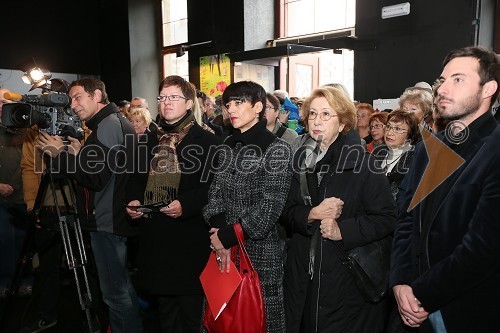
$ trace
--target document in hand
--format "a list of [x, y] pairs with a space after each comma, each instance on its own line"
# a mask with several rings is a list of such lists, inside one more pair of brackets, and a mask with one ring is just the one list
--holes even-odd
[[200, 276], [200, 280], [206, 296], [212, 314], [216, 320], [224, 309], [237, 288], [240, 284], [242, 279], [236, 267], [231, 261], [229, 274], [225, 271], [221, 272], [217, 261], [215, 252], [212, 252], [205, 268]]

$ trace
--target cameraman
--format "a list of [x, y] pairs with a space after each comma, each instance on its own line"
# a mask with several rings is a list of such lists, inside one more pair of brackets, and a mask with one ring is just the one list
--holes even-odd
[[126, 184], [134, 168], [137, 143], [135, 132], [129, 121], [120, 114], [117, 106], [113, 103], [109, 103], [104, 84], [101, 80], [90, 78], [83, 78], [73, 82], [70, 86], [69, 95], [72, 99], [71, 107], [92, 132], [83, 147], [77, 139], [69, 138], [71, 144], [65, 147], [60, 137], [40, 133], [38, 140], [41, 149], [54, 158], [53, 164], [60, 168], [60, 172], [67, 175], [78, 182], [77, 202], [82, 218], [82, 226], [90, 232], [91, 242], [99, 276], [104, 301], [109, 307], [111, 329], [113, 333], [130, 332], [142, 332], [142, 325], [135, 291], [132, 285], [126, 264], [126, 251], [127, 237], [136, 235], [136, 228], [129, 224], [124, 207], [126, 203]]

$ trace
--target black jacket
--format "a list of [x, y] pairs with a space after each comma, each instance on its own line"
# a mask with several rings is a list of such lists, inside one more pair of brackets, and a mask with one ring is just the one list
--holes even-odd
[[[142, 288], [155, 295], [190, 295], [203, 293], [199, 277], [207, 262], [210, 251], [209, 229], [202, 216], [202, 207], [208, 203], [208, 192], [213, 175], [215, 147], [221, 142], [218, 138], [194, 123], [187, 134], [177, 147], [181, 175], [177, 199], [181, 204], [183, 213], [180, 217], [174, 218], [161, 213], [139, 221], [139, 258], [140, 284]], [[142, 204], [147, 178], [143, 174], [135, 174], [129, 185], [128, 201], [139, 200]], [[158, 143], [158, 138], [154, 135], [148, 135], [149, 154]], [[146, 160], [152, 159], [150, 154]]]
[[[292, 237], [288, 243], [284, 285], [287, 322], [287, 333], [299, 332], [300, 325], [305, 325], [305, 332], [381, 332], [385, 321], [384, 304], [371, 305], [365, 302], [357, 290], [350, 272], [342, 263], [342, 256], [333, 241], [321, 238], [319, 231], [320, 220], [307, 224], [307, 218], [312, 207], [318, 205], [326, 197], [336, 197], [342, 199], [344, 203], [341, 217], [337, 220], [343, 239], [339, 244], [348, 250], [388, 236], [393, 230], [395, 218], [395, 208], [386, 177], [374, 164], [373, 156], [364, 153], [359, 135], [352, 130], [346, 135], [340, 134], [319, 163], [329, 168], [318, 185], [317, 177], [318, 169], [306, 175], [313, 206], [306, 205], [301, 195], [300, 172], [294, 173], [288, 201], [284, 212]], [[315, 237], [314, 271], [312, 281], [309, 272], [311, 242]], [[297, 171], [302, 161], [294, 160], [294, 169]], [[298, 159], [301, 154], [294, 154]]]
[[[415, 295], [427, 311], [432, 312], [440, 309], [447, 332], [498, 332], [500, 328], [495, 318], [500, 312], [500, 241], [500, 227], [498, 213], [498, 208], [500, 201], [500, 151], [497, 146], [500, 141], [500, 127], [490, 112], [469, 124], [465, 142], [458, 146], [448, 143], [466, 161], [455, 172], [435, 190], [442, 192], [440, 196], [429, 196], [408, 213], [407, 209], [425, 170], [429, 167], [431, 172], [436, 172], [439, 165], [428, 165], [428, 157], [423, 145], [418, 146], [407, 177], [408, 185], [405, 195], [402, 213], [398, 218], [394, 239], [391, 267], [391, 286], [403, 284], [411, 286]], [[426, 232], [421, 226], [427, 226]], [[444, 190], [439, 188], [445, 186]]]
[[122, 236], [131, 236], [136, 234], [137, 229], [129, 224], [129, 220], [124, 207], [126, 203], [126, 186], [130, 175], [134, 172], [137, 144], [137, 137], [131, 123], [120, 113], [118, 108], [114, 103], [110, 103], [95, 114], [86, 124], [92, 132], [77, 156], [64, 152], [59, 155], [53, 165], [59, 168], [62, 173], [77, 181], [78, 185], [77, 192], [77, 202], [82, 222], [82, 228], [89, 231], [103, 231]]

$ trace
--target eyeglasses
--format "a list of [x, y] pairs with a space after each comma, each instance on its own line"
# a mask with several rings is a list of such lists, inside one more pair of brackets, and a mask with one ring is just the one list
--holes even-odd
[[265, 109], [268, 110], [275, 110], [275, 107], [274, 107], [270, 105], [266, 105]]
[[370, 129], [384, 129], [386, 126], [383, 124], [374, 124], [376, 125], [372, 125], [371, 124]]
[[392, 130], [397, 134], [401, 134], [409, 131], [401, 127], [397, 126], [385, 125], [385, 128], [387, 132], [391, 131]]
[[319, 114], [320, 119], [324, 121], [328, 121], [329, 120], [333, 117], [337, 117], [339, 116], [326, 111], [323, 111], [319, 113], [317, 112], [315, 111], [309, 111], [308, 119], [311, 120], [315, 120], [318, 115]]
[[166, 102], [167, 100], [172, 101], [179, 101], [181, 99], [187, 100], [188, 99], [184, 97], [179, 95], [170, 95], [168, 96], [158, 96], [157, 99], [158, 102]]

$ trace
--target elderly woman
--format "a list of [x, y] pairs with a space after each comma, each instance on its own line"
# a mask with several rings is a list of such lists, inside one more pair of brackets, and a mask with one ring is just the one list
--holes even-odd
[[372, 155], [364, 153], [359, 134], [352, 128], [356, 123], [355, 107], [346, 95], [336, 88], [323, 87], [314, 90], [304, 103], [304, 114], [309, 133], [297, 139], [298, 150], [294, 155], [294, 172], [290, 192], [284, 212], [291, 235], [288, 245], [284, 284], [285, 303], [288, 333], [301, 332], [362, 332], [371, 333], [383, 331], [386, 317], [385, 299], [376, 304], [366, 302], [355, 284], [354, 276], [344, 263], [345, 251], [388, 237], [393, 230], [395, 219], [395, 210], [389, 186], [384, 174], [374, 166]]
[[283, 271], [279, 236], [277, 222], [286, 201], [291, 173], [291, 147], [266, 129], [266, 120], [261, 120], [266, 104], [266, 92], [259, 84], [249, 81], [241, 81], [228, 86], [224, 92], [222, 99], [234, 130], [232, 135], [226, 139], [224, 153], [220, 154], [219, 165], [224, 167], [215, 176], [210, 189], [208, 205], [204, 209], [204, 217], [212, 227], [211, 244], [221, 260], [220, 266], [224, 271], [229, 269], [231, 247], [238, 244], [232, 225], [239, 222], [244, 232], [246, 245], [250, 259], [259, 275], [262, 287], [267, 329], [269, 333], [285, 332], [285, 322], [282, 285]]
[[372, 137], [373, 141], [366, 145], [366, 150], [371, 153], [378, 146], [384, 144], [385, 125], [387, 121], [388, 112], [379, 112], [373, 114], [370, 118], [370, 133]]
[[388, 115], [384, 138], [385, 145], [377, 148], [373, 153], [379, 162], [380, 167], [383, 169], [390, 183], [392, 193], [395, 201], [399, 190], [399, 186], [408, 170], [413, 153], [413, 146], [419, 137], [419, 132], [417, 119], [413, 113], [407, 112], [399, 109], [395, 109]]
[[421, 125], [428, 130], [432, 131], [433, 120], [432, 116], [433, 104], [433, 97], [431, 93], [427, 91], [418, 89], [419, 90], [408, 90], [403, 93], [400, 97], [399, 102], [400, 109], [410, 112], [414, 114], [417, 120], [417, 125]]
[[132, 124], [135, 131], [139, 138], [143, 135], [147, 135], [149, 132], [149, 127], [152, 121], [150, 113], [148, 109], [139, 107], [141, 108], [135, 108], [131, 109], [128, 118]]
[[371, 115], [375, 112], [372, 105], [368, 103], [360, 103], [356, 105], [356, 110], [357, 122], [355, 128], [358, 133], [365, 142], [367, 144], [371, 143], [373, 139], [370, 133], [369, 123]]
[[148, 156], [148, 172], [144, 175], [136, 175], [131, 182], [127, 212], [134, 219], [142, 218], [147, 208], [132, 208], [145, 204], [158, 204], [159, 211], [150, 212], [140, 223], [138, 264], [140, 287], [156, 298], [159, 309], [159, 319], [162, 332], [199, 332], [201, 327], [203, 292], [199, 277], [209, 257], [209, 231], [202, 217], [202, 207], [208, 202], [208, 192], [211, 178], [207, 176], [206, 166], [214, 165], [211, 160], [214, 146], [219, 145], [219, 139], [201, 127], [196, 121], [192, 109], [196, 98], [194, 86], [179, 76], [168, 76], [160, 83], [158, 100], [162, 117], [159, 123], [158, 137], [147, 144], [154, 156]]
[[280, 110], [280, 102], [274, 94], [268, 93], [266, 95], [266, 100], [265, 111], [264, 115], [267, 121], [266, 128], [278, 137], [282, 139], [291, 145], [295, 139], [299, 135], [293, 130], [289, 129], [282, 124], [281, 123], [278, 118]]

